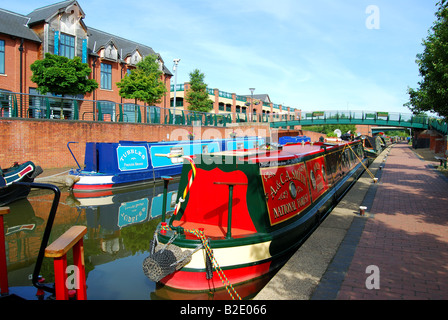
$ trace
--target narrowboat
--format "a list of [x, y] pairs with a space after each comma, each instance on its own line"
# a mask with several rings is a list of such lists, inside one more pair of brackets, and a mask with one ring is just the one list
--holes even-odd
[[377, 157], [387, 146], [385, 139], [380, 135], [376, 135], [372, 137], [370, 136], [364, 136], [362, 137], [364, 149], [366, 156], [372, 161], [377, 158]]
[[4, 206], [17, 200], [22, 199], [27, 197], [31, 189], [29, 186], [19, 185], [13, 183], [18, 182], [33, 182], [36, 177], [43, 172], [42, 168], [40, 166], [36, 166], [32, 161], [28, 161], [20, 164], [16, 162], [9, 168], [0, 169], [0, 206]]
[[291, 144], [303, 143], [310, 142], [311, 144], [311, 138], [307, 136], [283, 136], [279, 138], [278, 141], [280, 145]]
[[252, 280], [279, 268], [324, 219], [366, 168], [362, 142], [357, 140], [352, 142], [291, 144], [280, 146], [267, 145], [256, 149], [227, 151], [201, 155], [194, 158], [186, 158], [179, 184], [177, 205], [169, 220], [164, 214], [152, 241], [150, 254], [143, 262], [143, 271], [148, 278], [170, 288], [188, 291], [205, 291], [229, 287]]
[[69, 186], [76, 192], [102, 192], [116, 188], [134, 186], [155, 181], [163, 176], [181, 175], [183, 161], [179, 156], [188, 156], [198, 154], [204, 154], [229, 150], [254, 148], [265, 143], [265, 139], [261, 137], [243, 137], [245, 138], [225, 139], [156, 142], [134, 141], [121, 141], [117, 143], [104, 143], [88, 142], [85, 147], [84, 168], [78, 168], [70, 170], [67, 180]]

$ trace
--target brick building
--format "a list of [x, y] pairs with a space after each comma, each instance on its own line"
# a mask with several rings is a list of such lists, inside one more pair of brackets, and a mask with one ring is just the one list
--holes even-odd
[[[171, 73], [165, 66], [162, 57], [149, 46], [138, 43], [89, 27], [84, 24], [85, 13], [77, 1], [69, 0], [36, 9], [27, 15], [23, 15], [0, 9], [0, 91], [21, 93], [20, 98], [27, 101], [21, 102], [18, 116], [38, 118], [40, 114], [36, 113], [43, 102], [36, 98], [28, 95], [37, 94], [36, 85], [30, 79], [32, 75], [30, 66], [36, 59], [43, 59], [46, 52], [72, 58], [76, 56], [80, 57], [84, 63], [88, 63], [92, 70], [90, 77], [96, 80], [100, 86], [93, 92], [87, 94], [83, 97], [72, 97], [80, 100], [79, 111], [81, 119], [88, 120], [98, 118], [99, 106], [93, 100], [101, 102], [101, 112], [104, 116], [104, 120], [115, 120], [118, 116], [119, 112], [118, 108], [123, 108], [120, 112], [130, 119], [137, 111], [133, 101], [124, 99], [119, 96], [116, 84], [130, 70], [147, 55], [156, 54], [163, 74], [162, 78], [167, 89], [167, 93], [157, 107], [169, 108], [170, 104], [169, 98]], [[64, 103], [63, 112], [60, 107], [51, 106], [52, 118], [61, 118], [72, 119], [72, 114], [75, 107], [73, 102]], [[150, 113], [150, 108], [138, 107], [144, 118]], [[2, 107], [0, 116], [8, 115], [9, 109]], [[118, 107], [117, 103], [123, 104]]]

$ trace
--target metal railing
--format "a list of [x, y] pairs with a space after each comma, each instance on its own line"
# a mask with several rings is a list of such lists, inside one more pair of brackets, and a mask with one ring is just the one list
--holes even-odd
[[130, 103], [118, 103], [110, 101], [89, 100], [72, 98], [17, 93], [0, 91], [0, 117], [31, 118], [40, 119], [100, 121], [157, 124], [191, 125], [214, 126], [226, 126], [231, 123], [249, 122], [270, 123], [272, 127], [290, 127], [296, 125], [339, 124], [367, 124], [416, 128], [433, 129], [443, 134], [448, 134], [448, 127], [446, 122], [441, 119], [424, 115], [414, 115], [410, 113], [398, 113], [379, 111], [341, 111], [337, 110], [325, 111], [302, 111], [298, 114], [292, 113], [270, 113], [230, 112], [208, 113], [185, 110], [181, 108], [162, 108], [155, 106], [149, 106]]
[[313, 125], [336, 124], [363, 124], [376, 125], [393, 126], [428, 129], [433, 129], [443, 134], [448, 134], [448, 127], [446, 122], [442, 119], [425, 115], [415, 115], [411, 113], [397, 113], [381, 111], [344, 111], [333, 110], [329, 111], [302, 111], [301, 116], [297, 119], [285, 121], [283, 120], [274, 120], [273, 127], [284, 127], [298, 125]]
[[[245, 122], [269, 122], [279, 120], [287, 120], [288, 115], [272, 114], [253, 114], [236, 112], [234, 113], [229, 112], [209, 113], [191, 111], [173, 107], [169, 108], [162, 108], [155, 106], [149, 106], [130, 103], [118, 103], [110, 101], [98, 100], [89, 100], [73, 98], [14, 93], [10, 92], [0, 91], [0, 118], [24, 118], [66, 120], [100, 121], [159, 124], [191, 125], [194, 123], [204, 126], [225, 126], [230, 123]], [[289, 116], [289, 120], [293, 120], [294, 116]]]

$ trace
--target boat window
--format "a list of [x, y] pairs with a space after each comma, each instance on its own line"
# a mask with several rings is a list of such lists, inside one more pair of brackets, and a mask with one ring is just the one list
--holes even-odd
[[310, 172], [310, 178], [313, 189], [316, 189], [317, 187], [316, 182], [315, 175], [312, 169]]
[[175, 164], [184, 162], [182, 161], [184, 160], [180, 157], [184, 155], [184, 152], [182, 147], [171, 147], [170, 149], [170, 153], [173, 157], [170, 158], [172, 163]]
[[322, 163], [321, 170], [324, 182], [327, 182], [326, 173], [324, 165]]

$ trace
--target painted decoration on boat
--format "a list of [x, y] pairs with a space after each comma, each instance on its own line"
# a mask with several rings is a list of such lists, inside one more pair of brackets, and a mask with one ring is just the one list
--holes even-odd
[[150, 147], [150, 152], [152, 164], [154, 168], [158, 168], [163, 167], [172, 166], [176, 164], [183, 165], [183, 160], [180, 156], [188, 156], [198, 154], [206, 154], [221, 151], [218, 142], [203, 142], [201, 143], [181, 143], [169, 145], [154, 145]]
[[306, 162], [307, 169], [308, 175], [310, 182], [310, 186], [312, 201], [316, 201], [328, 188], [327, 177], [326, 177], [324, 157], [320, 157]]
[[142, 146], [118, 146], [117, 149], [118, 166], [120, 171], [126, 171], [148, 169], [148, 158], [147, 151], [146, 147]]
[[311, 203], [311, 198], [307, 180], [307, 172], [305, 164], [302, 162], [296, 164], [285, 166], [276, 167], [260, 168], [260, 172], [262, 177], [262, 182], [266, 198], [271, 226], [287, 220], [300, 213], [308, 207]]
[[119, 210], [118, 227], [122, 228], [128, 225], [138, 223], [146, 220], [148, 216], [148, 211], [149, 201], [146, 197], [138, 200], [121, 204]]

